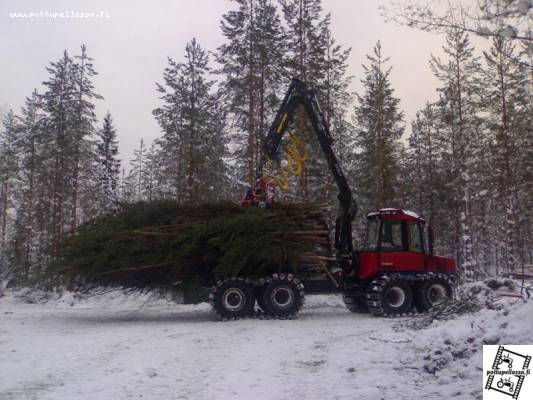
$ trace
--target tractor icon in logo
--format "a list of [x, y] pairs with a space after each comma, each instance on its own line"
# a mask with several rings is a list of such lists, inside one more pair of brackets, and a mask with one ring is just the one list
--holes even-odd
[[499, 366], [504, 363], [505, 363], [508, 365], [508, 369], [512, 369], [513, 360], [510, 355], [509, 353], [503, 355], [502, 356], [498, 361], [497, 369], [499, 369]]
[[505, 387], [508, 387], [508, 389], [506, 389], [509, 393], [513, 393], [514, 389], [514, 384], [511, 380], [510, 378], [505, 379], [504, 380], [502, 376], [499, 381], [497, 383], [497, 387], [501, 389]]

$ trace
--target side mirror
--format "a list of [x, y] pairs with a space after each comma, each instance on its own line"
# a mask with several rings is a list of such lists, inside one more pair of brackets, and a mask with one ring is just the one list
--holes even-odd
[[434, 253], [434, 233], [433, 229], [431, 225], [428, 225], [428, 246], [429, 254], [431, 257]]

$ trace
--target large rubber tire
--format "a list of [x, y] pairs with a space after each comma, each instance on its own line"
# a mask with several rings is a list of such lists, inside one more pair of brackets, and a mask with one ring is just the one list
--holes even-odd
[[217, 314], [223, 319], [236, 319], [248, 317], [254, 314], [255, 297], [253, 288], [243, 278], [230, 278], [232, 279], [220, 280], [213, 287], [210, 294], [210, 303]]
[[408, 314], [412, 311], [413, 293], [408, 283], [400, 278], [396, 278], [387, 276], [383, 276], [373, 281], [368, 288], [366, 298], [369, 311], [375, 315], [390, 317], [396, 317]]
[[346, 307], [350, 312], [357, 313], [368, 313], [369, 311], [365, 296], [343, 295], [343, 300]]
[[446, 301], [452, 297], [452, 288], [450, 280], [446, 277], [437, 276], [437, 277], [428, 279], [427, 281], [417, 284], [414, 289], [414, 304], [419, 312], [424, 312], [441, 303]]
[[265, 279], [265, 284], [261, 292], [261, 299], [259, 302], [264, 312], [269, 316], [281, 318], [288, 318], [297, 314], [303, 305], [305, 296], [303, 284], [296, 278], [289, 274], [275, 274]]

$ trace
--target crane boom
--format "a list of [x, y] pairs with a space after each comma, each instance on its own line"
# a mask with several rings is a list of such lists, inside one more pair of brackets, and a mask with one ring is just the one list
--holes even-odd
[[319, 142], [322, 151], [326, 158], [328, 166], [334, 178], [338, 191], [339, 206], [336, 219], [335, 236], [335, 247], [339, 258], [344, 267], [345, 261], [355, 268], [355, 259], [353, 250], [352, 231], [352, 226], [351, 222], [357, 213], [357, 205], [352, 195], [351, 189], [344, 174], [332, 147], [333, 139], [330, 133], [328, 125], [320, 108], [315, 92], [307, 88], [304, 82], [296, 78], [293, 78], [263, 144], [263, 152], [265, 157], [271, 160], [278, 159], [283, 137], [294, 117], [297, 107], [301, 105], [305, 108], [315, 134]]

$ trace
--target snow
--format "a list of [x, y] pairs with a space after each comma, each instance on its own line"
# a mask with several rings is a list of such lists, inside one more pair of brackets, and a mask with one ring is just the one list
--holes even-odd
[[414, 349], [404, 360], [434, 375], [439, 385], [446, 385], [452, 382], [457, 392], [465, 394], [471, 393], [472, 398], [481, 398], [481, 394], [477, 383], [481, 377], [483, 361], [483, 345], [506, 344], [533, 344], [533, 301], [525, 304], [520, 303], [509, 306], [500, 311], [484, 309], [472, 316], [467, 315], [437, 324], [425, 330], [414, 333], [409, 339], [415, 344]]
[[421, 219], [421, 218], [418, 214], [413, 211], [409, 210], [404, 210], [403, 213], [414, 218]]
[[[480, 346], [485, 341], [518, 344], [532, 342], [533, 302], [516, 304], [498, 311], [486, 309], [450, 320], [433, 322], [427, 329], [407, 328], [407, 319], [387, 319], [347, 312], [338, 296], [309, 296], [300, 317], [294, 320], [245, 320], [219, 323], [206, 304], [187, 306], [170, 303], [149, 294], [113, 292], [90, 296], [67, 293], [61, 295], [41, 292], [5, 290], [0, 302], [1, 323], [0, 328], [0, 400], [21, 399], [229, 399], [405, 399], [480, 398], [482, 387]], [[451, 353], [467, 348], [460, 358]], [[444, 360], [437, 361], [439, 349]]]
[[419, 219], [423, 219], [415, 212], [410, 210], [402, 210], [394, 208], [383, 208], [378, 211], [380, 212], [372, 212], [367, 214], [367, 217], [371, 217], [377, 215], [378, 215], [382, 212], [402, 212], [406, 215]]

